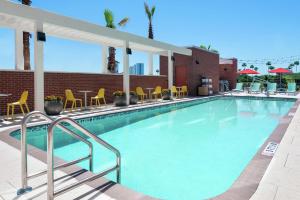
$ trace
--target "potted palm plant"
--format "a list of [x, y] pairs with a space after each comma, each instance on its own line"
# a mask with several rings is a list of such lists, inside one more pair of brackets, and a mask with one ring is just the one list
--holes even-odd
[[59, 115], [63, 109], [63, 98], [59, 96], [57, 96], [51, 95], [53, 96], [49, 96], [45, 97], [44, 109], [47, 115], [53, 116], [54, 115]]
[[113, 93], [114, 99], [114, 105], [117, 106], [126, 106], [126, 93], [122, 91], [117, 91]]

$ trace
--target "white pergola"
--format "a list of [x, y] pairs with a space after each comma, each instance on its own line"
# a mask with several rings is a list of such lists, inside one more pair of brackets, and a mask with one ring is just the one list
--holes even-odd
[[107, 66], [108, 46], [122, 48], [123, 54], [123, 88], [127, 96], [127, 103], [129, 103], [129, 94], [130, 90], [129, 75], [129, 56], [127, 53], [127, 48], [138, 51], [147, 52], [148, 56], [149, 75], [153, 75], [153, 54], [168, 56], [168, 85], [170, 88], [173, 84], [173, 53], [188, 55], [192, 54], [191, 50], [165, 43], [124, 32], [107, 28], [102, 26], [79, 20], [38, 9], [14, 3], [4, 0], [0, 0], [0, 27], [11, 28], [15, 30], [15, 62], [16, 70], [24, 70], [23, 45], [23, 31], [34, 33], [34, 100], [35, 110], [43, 111], [44, 107], [44, 42], [37, 40], [37, 32], [42, 32], [49, 36], [97, 44], [102, 48], [102, 63], [99, 71], [104, 74], [108, 73]]

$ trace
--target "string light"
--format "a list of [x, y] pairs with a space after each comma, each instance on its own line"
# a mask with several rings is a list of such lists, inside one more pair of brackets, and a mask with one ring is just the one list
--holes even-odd
[[293, 55], [295, 56], [291, 56], [276, 58], [272, 58], [256, 59], [250, 60], [252, 59], [238, 59], [240, 66], [243, 63], [245, 63], [250, 66], [251, 65], [259, 65], [261, 66], [266, 65], [267, 62], [271, 62], [272, 65], [290, 65], [290, 64], [300, 60], [300, 55]]

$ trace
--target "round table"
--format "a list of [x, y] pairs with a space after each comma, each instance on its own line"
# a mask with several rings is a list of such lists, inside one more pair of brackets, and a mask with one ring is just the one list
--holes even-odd
[[149, 101], [153, 100], [152, 99], [152, 95], [151, 91], [155, 88], [146, 88], [144, 89], [148, 90], [149, 97]]
[[94, 91], [86, 90], [82, 90], [77, 92], [82, 93], [84, 93], [84, 109], [87, 109], [87, 93], [90, 93]]
[[[6, 94], [0, 93], [0, 97], [7, 97], [13, 95], [11, 94]], [[4, 120], [3, 118], [2, 120]]]

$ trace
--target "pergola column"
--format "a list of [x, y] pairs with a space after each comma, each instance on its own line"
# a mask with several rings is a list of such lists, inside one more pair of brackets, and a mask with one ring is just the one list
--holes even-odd
[[129, 56], [127, 52], [127, 48], [129, 47], [129, 43], [128, 41], [124, 41], [123, 50], [123, 89], [126, 94], [126, 104], [129, 105], [130, 93], [130, 83], [129, 66]]
[[168, 84], [169, 90], [173, 85], [173, 58], [172, 60], [173, 52], [169, 50], [168, 51]]
[[19, 29], [15, 29], [15, 69], [18, 70], [24, 70], [24, 64], [23, 47], [23, 31]]
[[108, 61], [108, 47], [103, 45], [102, 48], [101, 54], [102, 60], [101, 73], [106, 74], [108, 73], [108, 68], [107, 70], [108, 65], [107, 67]]
[[149, 53], [148, 56], [148, 75], [153, 75], [153, 53]]
[[34, 102], [35, 108], [33, 108], [37, 111], [44, 111], [44, 42], [40, 41], [37, 40], [37, 32], [43, 32], [43, 25], [40, 21], [35, 23], [34, 36], [34, 65], [35, 69], [34, 70]]

